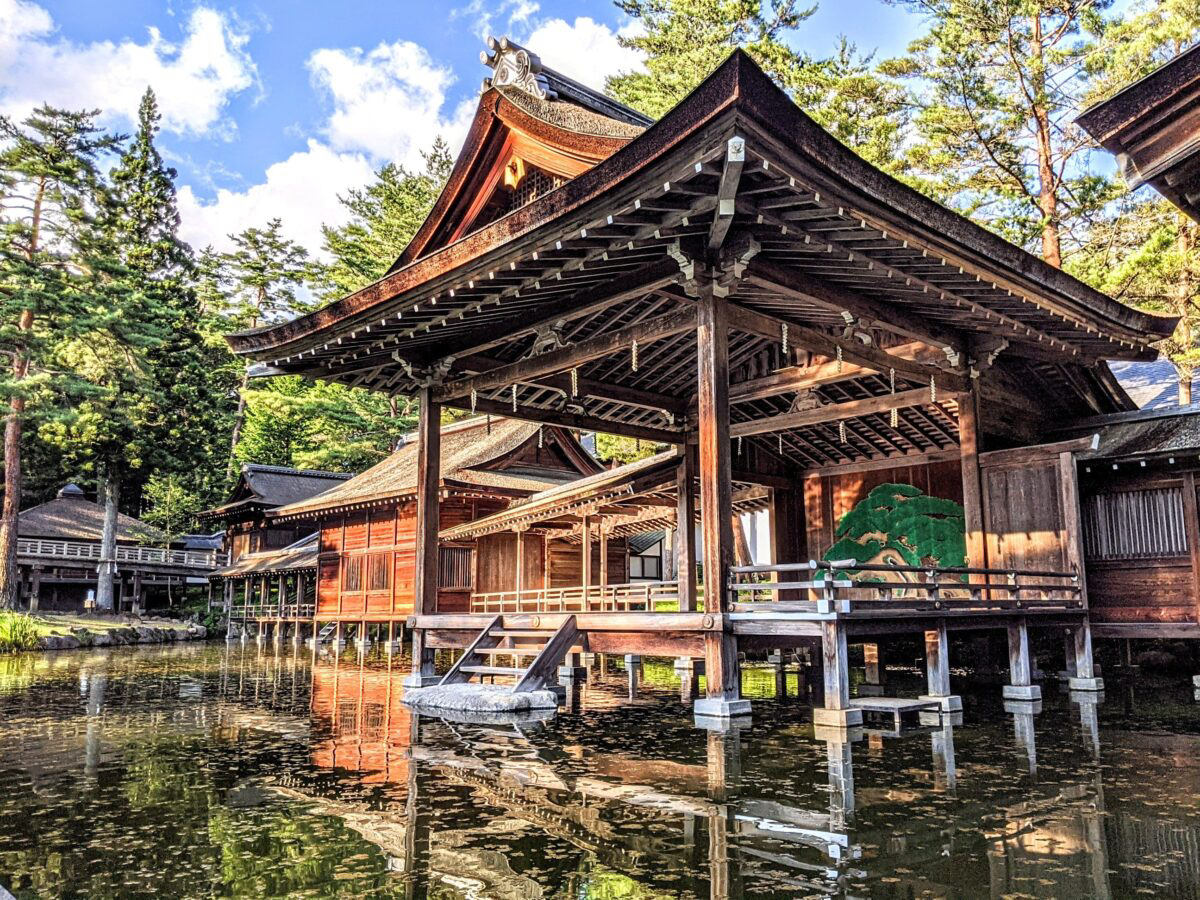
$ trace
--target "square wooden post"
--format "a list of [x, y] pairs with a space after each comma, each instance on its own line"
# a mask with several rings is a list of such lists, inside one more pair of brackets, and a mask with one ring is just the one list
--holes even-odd
[[815, 727], [825, 729], [845, 729], [862, 725], [862, 710], [850, 708], [849, 683], [848, 648], [845, 623], [836, 618], [821, 621], [822, 637], [822, 659], [824, 682], [824, 706], [813, 709], [813, 722]]
[[723, 719], [750, 713], [750, 702], [740, 698], [740, 676], [736, 642], [726, 617], [728, 609], [728, 584], [733, 555], [733, 521], [729, 412], [728, 306], [723, 296], [718, 296], [711, 279], [702, 287], [697, 320], [698, 386], [698, 451], [703, 552], [704, 611], [713, 625], [705, 634], [706, 697], [696, 700], [695, 712], [698, 717]]
[[945, 620], [939, 620], [934, 628], [925, 632], [925, 640], [927, 671], [928, 693], [920, 698], [939, 701], [945, 711], [958, 711], [962, 709], [961, 698], [951, 693], [949, 670], [949, 644], [947, 627]]
[[608, 531], [602, 519], [598, 527], [599, 534], [599, 584], [602, 589], [607, 587], [609, 583], [608, 542]]
[[[425, 387], [418, 392], [419, 414], [417, 433], [417, 508], [414, 584], [414, 615], [418, 617], [436, 613], [438, 568], [438, 536], [440, 517], [440, 427], [441, 405], [433, 400], [431, 388]], [[435, 682], [433, 651], [425, 646], [423, 629], [415, 628], [413, 634], [413, 668], [404, 685], [411, 687], [421, 687]]]
[[696, 445], [684, 444], [682, 454], [676, 473], [677, 507], [675, 542], [675, 569], [678, 582], [679, 611], [694, 611], [698, 609], [698, 602], [696, 578], [696, 555], [695, 536], [696, 500], [694, 489], [698, 465]]
[[1010, 667], [1010, 684], [1003, 688], [1003, 697], [1007, 700], [1016, 700], [1035, 701], [1041, 699], [1040, 686], [1032, 684], [1032, 667], [1029, 644], [1027, 619], [1018, 618], [1009, 621], [1007, 631]]
[[592, 519], [590, 515], [584, 514], [581, 518], [581, 585], [583, 589], [583, 610], [586, 611], [588, 607], [588, 600], [593, 579], [592, 574]]
[[1090, 622], [1085, 618], [1080, 624], [1071, 628], [1071, 638], [1068, 642], [1068, 672], [1073, 672], [1068, 681], [1069, 690], [1101, 692], [1104, 688], [1103, 680], [1095, 675]]

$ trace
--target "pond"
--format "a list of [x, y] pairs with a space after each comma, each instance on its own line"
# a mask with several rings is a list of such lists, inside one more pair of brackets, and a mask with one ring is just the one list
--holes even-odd
[[[1185, 683], [1111, 684], [1102, 704], [1077, 702], [1048, 681], [1042, 711], [1005, 711], [996, 685], [962, 686], [965, 709], [961, 724], [868, 729], [859, 741], [841, 742], [813, 734], [799, 673], [749, 668], [744, 688], [756, 701], [751, 724], [722, 734], [697, 728], [671, 661], [597, 663], [555, 719], [516, 726], [465, 724], [412, 714], [400, 703], [403, 659], [312, 658], [306, 650], [237, 643], [0, 657], [0, 885], [18, 897], [313, 896], [569, 898], [861, 896], [1200, 897], [1200, 710]], [[896, 674], [896, 693], [915, 692], [920, 683]]]

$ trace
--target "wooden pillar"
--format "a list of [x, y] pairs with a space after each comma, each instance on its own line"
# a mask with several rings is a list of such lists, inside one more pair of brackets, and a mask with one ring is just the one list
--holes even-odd
[[[425, 387], [418, 392], [419, 414], [417, 433], [417, 511], [414, 586], [414, 614], [419, 617], [435, 613], [437, 600], [440, 467], [440, 404], [433, 400], [431, 388]], [[405, 683], [410, 686], [422, 686], [435, 681], [433, 651], [425, 647], [423, 629], [416, 628], [413, 635], [413, 671]]]
[[696, 445], [684, 445], [680, 462], [676, 472], [677, 508], [675, 543], [675, 570], [679, 585], [679, 611], [694, 611], [698, 609], [696, 569], [695, 525], [696, 511], [695, 482], [698, 465]]
[[696, 700], [696, 715], [723, 719], [750, 713], [750, 702], [740, 698], [740, 678], [736, 641], [725, 618], [728, 607], [728, 582], [733, 553], [732, 504], [729, 416], [728, 307], [724, 298], [716, 294], [710, 278], [702, 287], [697, 320], [698, 387], [698, 447], [704, 592], [704, 612], [714, 617], [716, 627], [705, 633], [706, 697]]
[[305, 602], [306, 583], [307, 579], [303, 570], [296, 573], [295, 592], [295, 602], [297, 610], [297, 617], [302, 617], [302, 608]]
[[607, 588], [609, 581], [608, 544], [608, 531], [602, 519], [599, 526], [599, 583], [602, 588]]
[[928, 693], [925, 697], [941, 701], [944, 710], [961, 710], [961, 699], [951, 694], [949, 670], [949, 644], [947, 627], [945, 620], [939, 620], [935, 628], [925, 631], [925, 639]]
[[515, 561], [516, 571], [514, 584], [518, 602], [518, 608], [520, 608], [520, 594], [524, 590], [525, 574], [525, 543], [523, 530], [517, 530], [515, 535], [516, 539], [516, 556]]
[[132, 602], [133, 608], [136, 613], [140, 615], [144, 610], [144, 603], [142, 582], [140, 569], [135, 569], [132, 575], [132, 593], [133, 597]]
[[1073, 672], [1068, 681], [1069, 689], [1076, 691], [1102, 691], [1104, 687], [1103, 680], [1095, 675], [1091, 632], [1089, 620], [1085, 619], [1080, 624], [1071, 629], [1071, 639], [1068, 643], [1068, 672]]
[[581, 520], [581, 584], [584, 594], [584, 608], [587, 609], [587, 599], [592, 583], [592, 519], [590, 515], [584, 514]]
[[1010, 684], [1004, 687], [1003, 695], [1006, 700], [1022, 700], [1033, 701], [1041, 699], [1040, 687], [1032, 683], [1032, 667], [1030, 657], [1027, 620], [1023, 618], [1010, 619], [1007, 628], [1010, 676]]
[[973, 391], [958, 395], [959, 410], [958, 414], [961, 476], [962, 481], [967, 563], [969, 567], [982, 568], [987, 566], [986, 538], [984, 529], [982, 484], [979, 462], [980, 443], [979, 439], [977, 405], [977, 394]]
[[40, 606], [40, 600], [41, 580], [43, 567], [39, 565], [34, 565], [31, 571], [29, 605], [29, 611], [34, 612], [38, 611]]
[[850, 707], [849, 686], [848, 647], [844, 622], [837, 618], [821, 621], [824, 694], [823, 707], [813, 709], [813, 725], [820, 728], [844, 729], [862, 725], [862, 711]]
[[[771, 562], [776, 565], [802, 562], [806, 559], [807, 539], [802, 495], [794, 488], [772, 488], [768, 510], [771, 547]], [[779, 593], [779, 600], [803, 600], [802, 592], [786, 591]], [[777, 575], [775, 580], [790, 580]]]
[[281, 573], [278, 577], [278, 600], [277, 604], [278, 614], [278, 618], [283, 618], [286, 612], [287, 593], [287, 577], [286, 573]]

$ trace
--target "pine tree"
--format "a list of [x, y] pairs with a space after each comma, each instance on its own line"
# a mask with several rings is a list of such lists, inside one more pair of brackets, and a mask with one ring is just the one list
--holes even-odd
[[318, 275], [325, 295], [331, 299], [350, 293], [382, 277], [405, 248], [429, 213], [449, 174], [453, 161], [446, 143], [439, 138], [428, 153], [422, 153], [426, 166], [422, 173], [411, 173], [402, 167], [389, 163], [380, 168], [373, 183], [364, 188], [352, 190], [340, 200], [350, 213], [350, 220], [345, 226], [323, 226], [324, 247], [333, 262], [321, 268]]
[[923, 91], [916, 123], [923, 141], [911, 153], [912, 162], [936, 185], [943, 199], [1019, 244], [1039, 247], [1045, 261], [1061, 267], [1065, 253], [1086, 239], [1081, 232], [1115, 194], [1108, 180], [1088, 172], [1085, 159], [1090, 140], [1072, 121], [1089, 84], [1084, 64], [1088, 51], [1086, 36], [1103, 28], [1102, 12], [1112, 0], [889, 0], [928, 18], [930, 31], [910, 45], [908, 57], [887, 63], [886, 73], [911, 78]]
[[[1148, 310], [1181, 317], [1175, 333], [1157, 347], [1176, 367], [1180, 405], [1192, 403], [1192, 381], [1200, 360], [1200, 226], [1159, 196], [1124, 197], [1091, 232], [1088, 243], [1072, 271], [1102, 290]], [[1091, 79], [1091, 92], [1084, 102], [1087, 106], [1108, 97], [1146, 75], [1200, 40], [1200, 6], [1192, 0], [1162, 0], [1136, 5], [1124, 16], [1109, 23], [1088, 53], [1086, 63]]]
[[814, 7], [799, 10], [794, 0], [702, 0], [617, 0], [617, 7], [644, 26], [638, 34], [620, 38], [622, 45], [644, 54], [646, 71], [618, 74], [607, 79], [606, 91], [617, 99], [657, 119], [667, 112], [739, 47], [747, 51], [777, 82], [790, 89], [798, 79], [798, 71], [812, 61], [795, 53], [782, 39], [816, 11]]
[[90, 328], [97, 299], [88, 289], [96, 279], [87, 257], [94, 257], [95, 211], [101, 184], [96, 158], [118, 146], [116, 137], [102, 133], [94, 124], [96, 111], [74, 112], [41, 106], [20, 125], [0, 116], [0, 212], [4, 216], [0, 238], [0, 349], [8, 364], [0, 383], [0, 394], [8, 408], [5, 418], [3, 510], [0, 514], [0, 607], [16, 608], [19, 587], [16, 562], [17, 517], [22, 501], [22, 435], [28, 421], [38, 422], [55, 411], [57, 401], [72, 387], [73, 377], [49, 364], [59, 342]]
[[[281, 219], [269, 220], [265, 228], [253, 227], [231, 237], [236, 249], [221, 256], [219, 274], [227, 301], [224, 317], [230, 329], [251, 328], [305, 311], [313, 304], [299, 299], [298, 292], [311, 272], [306, 249], [283, 236]], [[229, 448], [226, 479], [232, 475], [245, 416], [249, 369], [243, 369]]]

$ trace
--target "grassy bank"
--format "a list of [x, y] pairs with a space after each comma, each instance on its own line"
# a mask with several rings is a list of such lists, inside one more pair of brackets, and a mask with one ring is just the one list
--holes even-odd
[[31, 616], [25, 614], [8, 611], [0, 611], [0, 653], [10, 653], [36, 649], [41, 635], [36, 620]]

